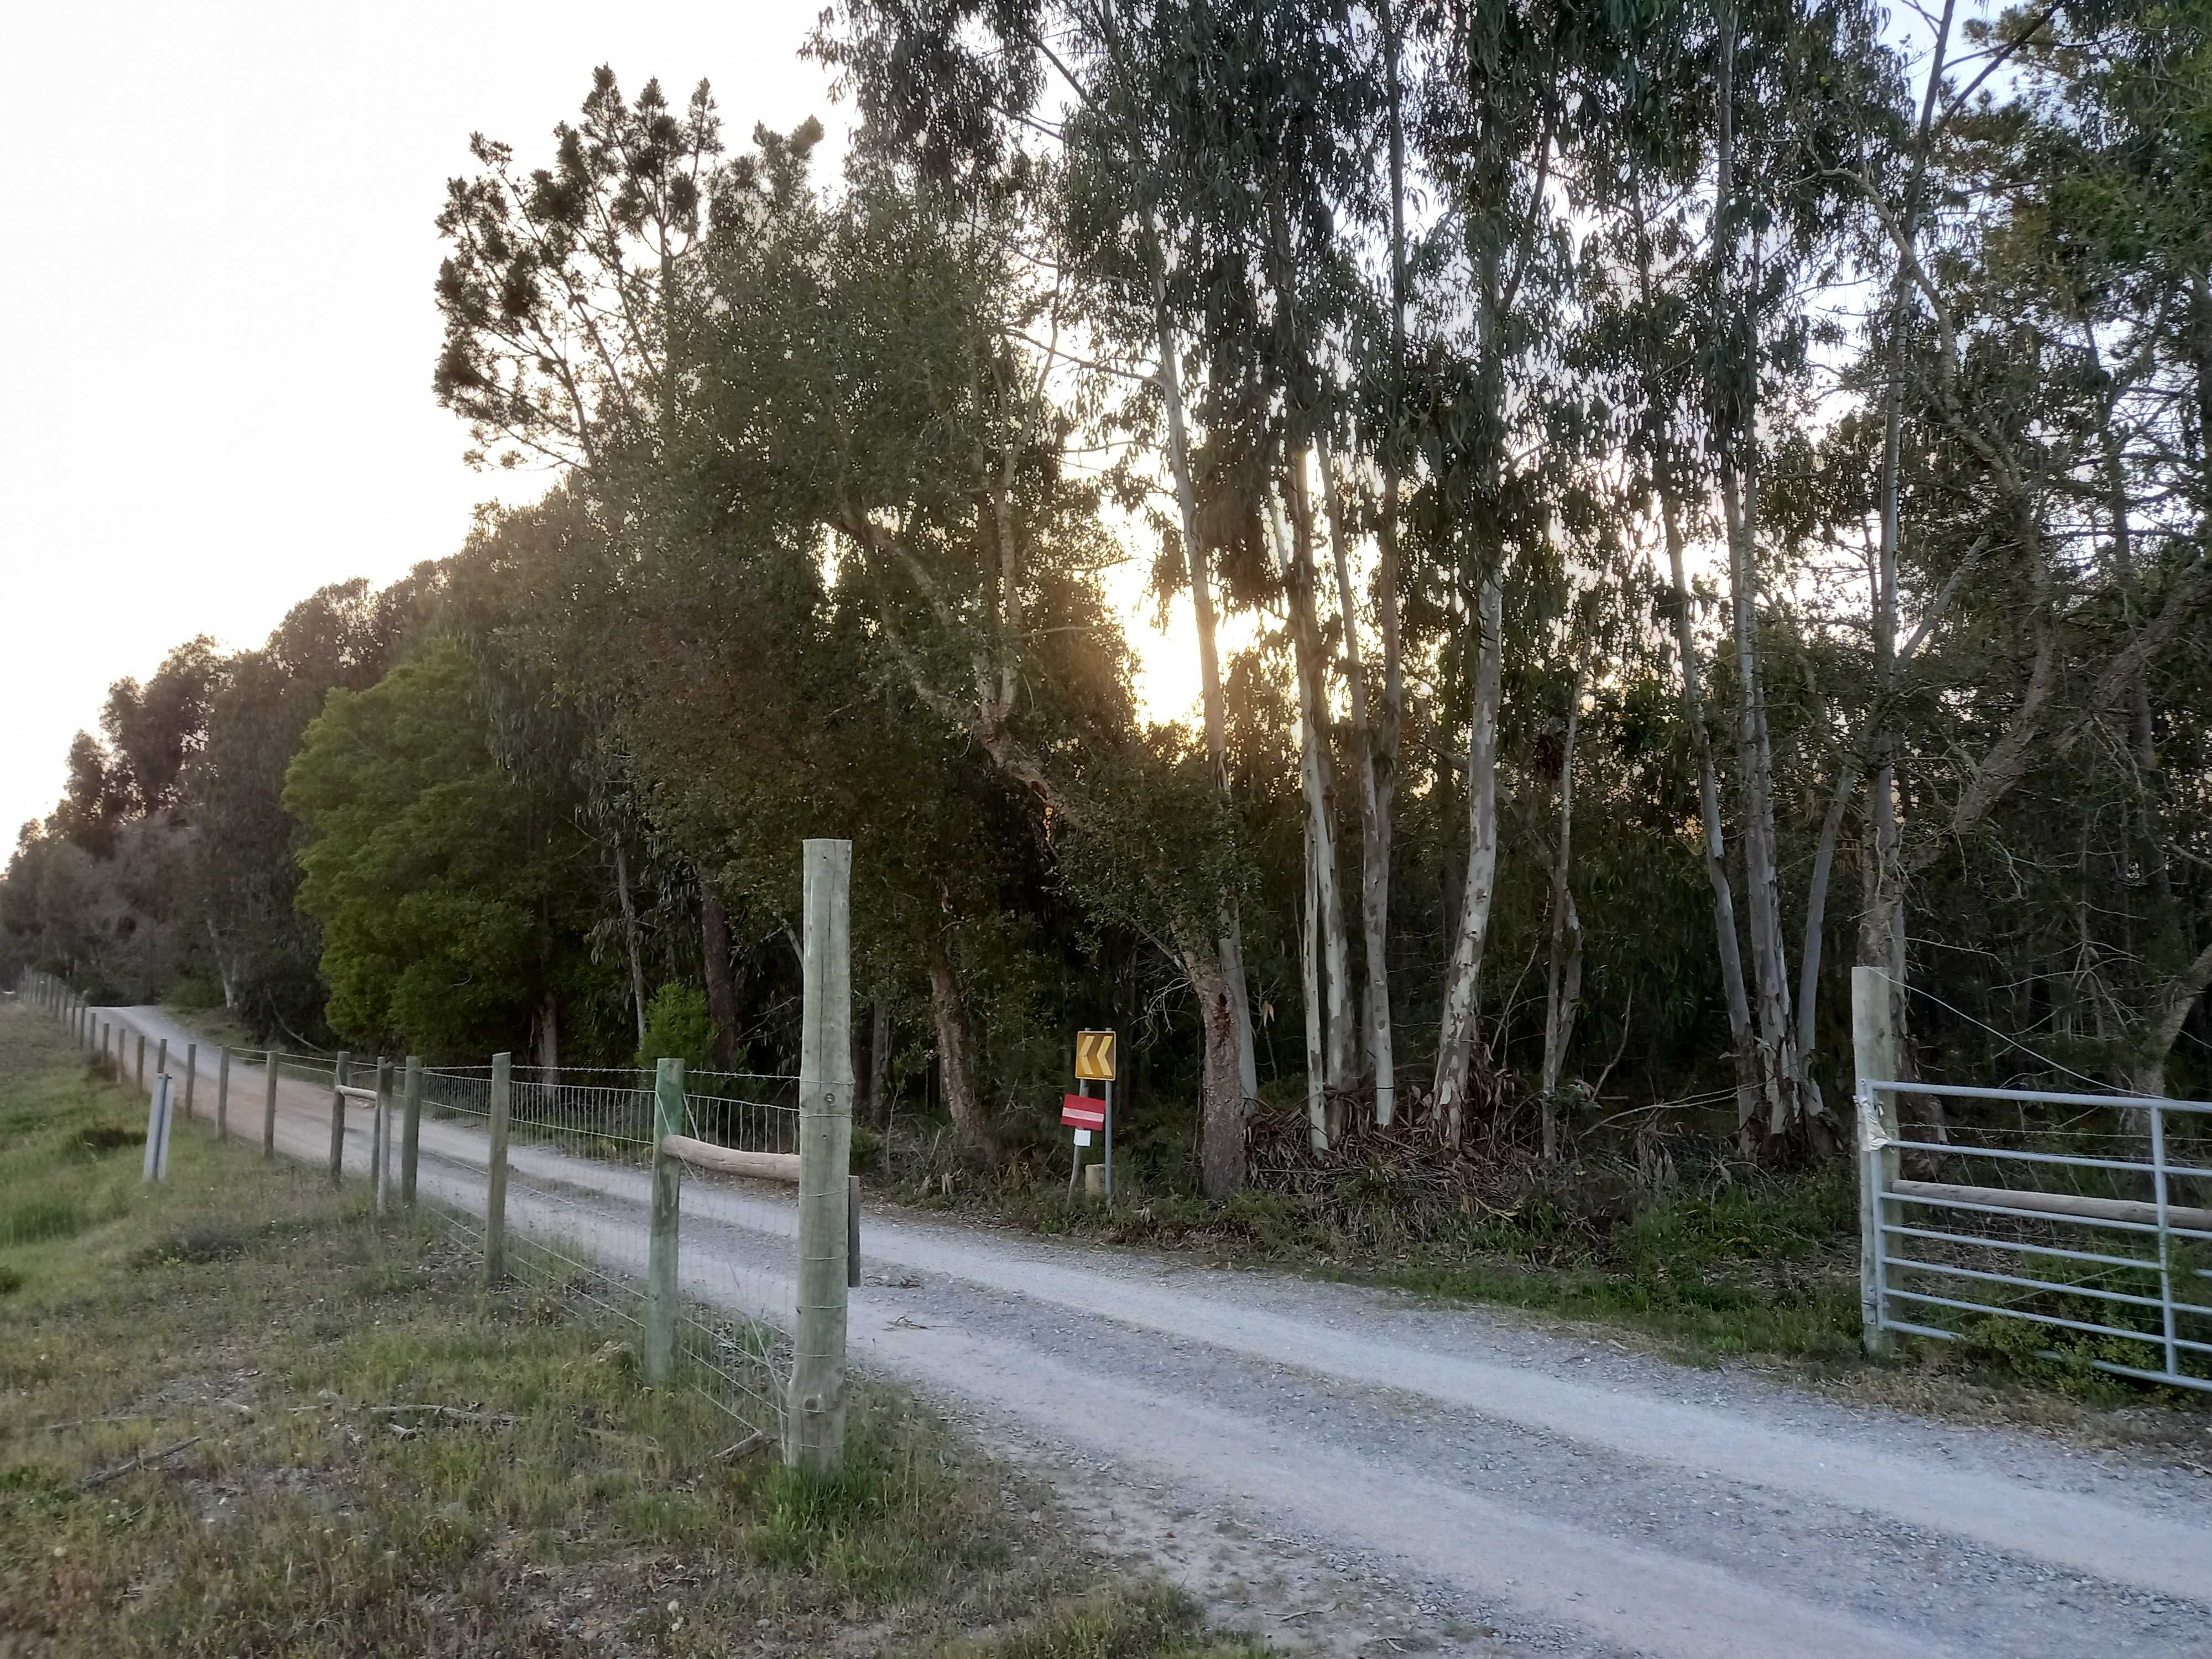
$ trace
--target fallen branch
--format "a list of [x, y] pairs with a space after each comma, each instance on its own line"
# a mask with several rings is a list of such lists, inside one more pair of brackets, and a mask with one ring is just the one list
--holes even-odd
[[112, 1416], [83, 1418], [55, 1421], [46, 1425], [49, 1431], [58, 1431], [72, 1427], [112, 1423], [144, 1420], [150, 1413], [133, 1413]]
[[112, 1468], [90, 1477], [83, 1483], [83, 1490], [88, 1491], [123, 1474], [142, 1467], [150, 1467], [198, 1443], [204, 1437], [195, 1435], [152, 1454], [143, 1454]]
[[726, 1461], [733, 1463], [741, 1462], [766, 1448], [771, 1442], [767, 1431], [757, 1430], [748, 1436], [715, 1455], [717, 1461]]

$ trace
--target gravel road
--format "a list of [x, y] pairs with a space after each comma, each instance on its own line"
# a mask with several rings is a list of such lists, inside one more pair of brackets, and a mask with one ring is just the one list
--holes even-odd
[[[1486, 1309], [1446, 1308], [1394, 1294], [869, 1213], [850, 1323], [854, 1356], [939, 1400], [999, 1451], [1048, 1474], [1093, 1527], [1099, 1550], [1168, 1565], [1236, 1621], [1278, 1640], [1376, 1656], [1420, 1650], [1696, 1658], [2212, 1656], [2212, 1479], [2192, 1462], [2086, 1451], [2012, 1430], [1963, 1426], [1816, 1398], [1750, 1372], [1689, 1370]], [[750, 1312], [787, 1309], [793, 1206], [769, 1190], [688, 1178], [682, 1255], [688, 1294]], [[530, 1147], [514, 1152], [510, 1225], [586, 1240], [609, 1265], [642, 1267], [648, 1180], [641, 1171]], [[465, 1206], [480, 1194], [483, 1137], [459, 1122], [424, 1123], [423, 1190]], [[316, 1088], [281, 1085], [278, 1147], [305, 1160], [327, 1156], [327, 1102]], [[258, 1134], [261, 1073], [234, 1066], [234, 1128]], [[191, 1036], [155, 1009], [100, 1011], [177, 1047]], [[352, 1168], [367, 1164], [366, 1122], [348, 1139]]]

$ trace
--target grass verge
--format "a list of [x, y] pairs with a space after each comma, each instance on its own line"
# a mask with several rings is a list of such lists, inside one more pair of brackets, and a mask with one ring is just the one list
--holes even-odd
[[355, 1196], [180, 1123], [166, 1184], [139, 1182], [138, 1098], [93, 1076], [58, 1030], [27, 1012], [0, 1012], [0, 1213], [15, 1219], [0, 1249], [0, 1656], [489, 1654], [962, 1653], [1041, 1659], [1139, 1659], [1218, 1650], [1188, 1600], [1157, 1584], [1098, 1583], [1045, 1494], [996, 1465], [894, 1390], [858, 1389], [846, 1474], [830, 1484], [793, 1480], [770, 1458], [721, 1462], [733, 1433], [723, 1411], [690, 1389], [645, 1389], [611, 1334], [526, 1297], [485, 1297], [471, 1262], [427, 1221], [376, 1226]]

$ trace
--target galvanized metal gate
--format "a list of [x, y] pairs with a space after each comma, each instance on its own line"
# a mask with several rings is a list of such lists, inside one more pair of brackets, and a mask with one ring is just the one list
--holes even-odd
[[2212, 1103], [1861, 1079], [1856, 1088], [1862, 1183], [1863, 1299], [1871, 1347], [1894, 1333], [2017, 1349], [2030, 1345], [2047, 1359], [2139, 1379], [2212, 1392]]

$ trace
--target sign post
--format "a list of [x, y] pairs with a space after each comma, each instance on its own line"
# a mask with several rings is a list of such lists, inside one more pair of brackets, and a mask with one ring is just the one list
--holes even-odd
[[[1116, 1068], [1116, 1035], [1111, 1030], [1080, 1030], [1077, 1035], [1075, 1073], [1079, 1080], [1099, 1080], [1104, 1085], [1103, 1105], [1091, 1103], [1082, 1094], [1063, 1097], [1063, 1123], [1075, 1122], [1067, 1114], [1071, 1103], [1081, 1101], [1091, 1105], [1098, 1121], [1075, 1124], [1079, 1132], [1094, 1127], [1103, 1130], [1103, 1191], [1109, 1205], [1112, 1199], [1113, 1093]], [[1075, 1156], [1079, 1165], [1080, 1152]]]

